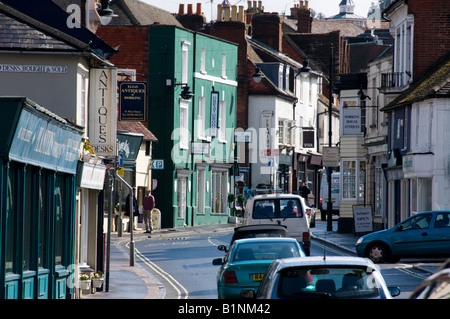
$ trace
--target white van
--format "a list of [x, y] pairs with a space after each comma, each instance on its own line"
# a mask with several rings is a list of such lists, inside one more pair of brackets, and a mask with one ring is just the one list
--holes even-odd
[[[337, 215], [339, 214], [340, 196], [340, 172], [336, 172], [331, 174], [331, 193], [332, 209], [332, 213]], [[328, 183], [327, 176], [326, 172], [322, 177], [320, 188], [319, 207], [321, 214], [321, 220], [326, 220], [326, 216], [328, 207], [328, 199], [329, 201], [328, 192]]]
[[310, 252], [310, 233], [309, 226], [306, 214], [304, 199], [298, 195], [288, 194], [266, 194], [262, 195], [258, 195], [249, 199], [246, 206], [244, 217], [244, 225], [267, 224], [285, 225], [290, 236], [298, 240], [301, 244], [306, 255], [309, 256]]

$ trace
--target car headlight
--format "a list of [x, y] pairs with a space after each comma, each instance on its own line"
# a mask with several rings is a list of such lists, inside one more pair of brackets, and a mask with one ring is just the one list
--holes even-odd
[[363, 237], [361, 237], [357, 240], [356, 245], [357, 245], [361, 244], [363, 240]]

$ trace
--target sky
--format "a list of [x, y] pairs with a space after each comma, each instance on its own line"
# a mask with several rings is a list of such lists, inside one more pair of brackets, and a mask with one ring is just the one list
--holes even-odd
[[[216, 13], [217, 5], [221, 3], [224, 0], [140, 0], [142, 1], [163, 9], [173, 13], [177, 13], [180, 3], [185, 4], [185, 11], [188, 3], [193, 4], [193, 8], [195, 13], [197, 3], [202, 3], [202, 10], [208, 21], [210, 20], [211, 14], [211, 3], [213, 3], [213, 10], [212, 15], [215, 20], [217, 15]], [[318, 13], [322, 13], [327, 17], [332, 16], [339, 13], [339, 4], [342, 0], [309, 0], [309, 6]], [[277, 12], [281, 14], [285, 12], [289, 15], [290, 9], [294, 4], [298, 4], [299, 0], [262, 0], [262, 4], [265, 12]], [[377, 4], [379, 0], [353, 0], [355, 7], [355, 14], [365, 17], [372, 2]], [[233, 5], [243, 5], [245, 10], [247, 8], [247, 0], [228, 0]]]

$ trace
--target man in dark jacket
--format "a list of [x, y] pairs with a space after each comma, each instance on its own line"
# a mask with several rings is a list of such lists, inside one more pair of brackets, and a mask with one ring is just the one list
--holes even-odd
[[151, 233], [153, 230], [153, 226], [151, 212], [155, 206], [155, 200], [153, 195], [151, 195], [150, 191], [146, 189], [146, 195], [143, 201], [143, 212], [144, 222], [146, 230], [146, 233]]

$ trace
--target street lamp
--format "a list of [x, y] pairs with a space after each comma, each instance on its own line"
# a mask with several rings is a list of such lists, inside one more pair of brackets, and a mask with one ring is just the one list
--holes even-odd
[[[332, 115], [333, 93], [334, 85], [333, 76], [334, 67], [333, 52], [333, 46], [331, 43], [330, 53], [330, 57], [314, 57], [314, 59], [329, 59], [329, 76], [328, 80], [329, 84], [329, 95], [328, 118], [328, 145], [331, 149], [332, 145]], [[328, 167], [328, 173], [327, 177], [328, 187], [328, 192], [327, 215], [327, 231], [332, 231], [332, 211], [331, 188], [331, 181], [332, 167]], [[303, 67], [299, 71], [304, 77], [308, 75], [311, 69], [308, 65], [308, 61], [306, 58], [303, 62]]]
[[260, 83], [262, 79], [265, 76], [259, 71], [261, 70], [257, 67], [255, 71], [255, 73], [252, 77], [253, 79], [256, 83]]
[[166, 79], [166, 86], [169, 87], [173, 88], [177, 86], [183, 86], [183, 89], [180, 95], [182, 99], [187, 100], [191, 99], [194, 95], [190, 90], [190, 87], [185, 83], [178, 83], [177, 84], [176, 79]]

